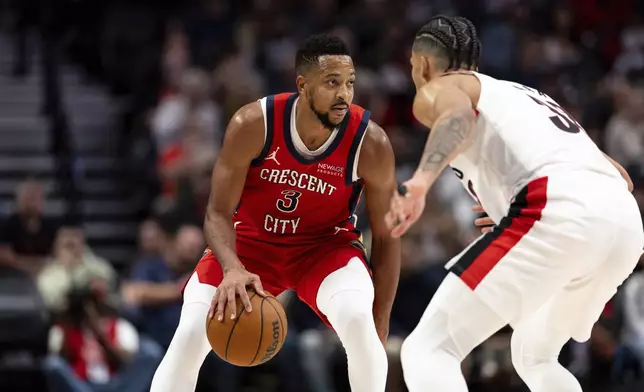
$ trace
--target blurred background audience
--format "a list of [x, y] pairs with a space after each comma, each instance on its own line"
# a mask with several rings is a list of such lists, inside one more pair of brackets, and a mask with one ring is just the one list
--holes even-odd
[[[308, 34], [325, 31], [340, 35], [351, 48], [358, 74], [355, 102], [370, 109], [374, 120], [384, 127], [394, 145], [401, 179], [411, 175], [427, 133], [412, 117], [413, 85], [410, 80], [409, 49], [415, 31], [436, 13], [459, 14], [474, 20], [483, 44], [481, 72], [534, 86], [551, 96], [578, 118], [599, 146], [628, 169], [636, 186], [635, 194], [644, 210], [644, 0], [239, 0], [141, 0], [92, 2], [85, 0], [0, 0], [0, 341], [0, 390], [144, 392], [179, 320], [182, 287], [204, 248], [201, 226], [210, 186], [210, 173], [220, 147], [227, 121], [239, 107], [266, 94], [294, 90], [294, 53]], [[398, 358], [401, 341], [413, 329], [446, 272], [441, 266], [478, 234], [473, 225], [472, 201], [451, 173], [445, 173], [434, 190], [424, 217], [403, 240], [403, 266], [387, 350], [390, 361], [388, 392], [405, 391]], [[345, 359], [339, 342], [297, 298], [286, 292], [281, 298], [289, 314], [289, 337], [282, 352], [270, 363], [253, 369], [232, 368], [211, 354], [201, 369], [199, 392], [274, 391], [348, 392]], [[607, 306], [588, 343], [570, 343], [560, 358], [591, 392], [644, 391], [644, 270], [639, 268]], [[470, 355], [463, 367], [473, 391], [526, 391], [511, 366], [508, 331], [501, 331]], [[369, 245], [368, 220], [359, 219]]]

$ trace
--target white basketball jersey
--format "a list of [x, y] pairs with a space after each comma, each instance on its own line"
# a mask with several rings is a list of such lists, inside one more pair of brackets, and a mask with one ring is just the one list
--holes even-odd
[[491, 218], [498, 222], [506, 215], [515, 195], [532, 180], [545, 176], [560, 175], [569, 172], [573, 175], [579, 175], [580, 171], [621, 178], [620, 174], [605, 157], [579, 124], [552, 99], [543, 93], [517, 83], [499, 80], [475, 72], [481, 84], [481, 92], [477, 107], [478, 117], [475, 126], [476, 139], [471, 147], [451, 162], [452, 168], [470, 194], [478, 200]]

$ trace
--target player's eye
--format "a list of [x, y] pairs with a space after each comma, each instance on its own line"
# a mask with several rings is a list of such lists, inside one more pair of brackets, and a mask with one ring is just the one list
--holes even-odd
[[337, 81], [332, 79], [332, 80], [327, 81], [327, 82], [330, 86], [334, 86], [338, 85]]
[[349, 86], [354, 86], [355, 82], [355, 80], [350, 80], [348, 83]]

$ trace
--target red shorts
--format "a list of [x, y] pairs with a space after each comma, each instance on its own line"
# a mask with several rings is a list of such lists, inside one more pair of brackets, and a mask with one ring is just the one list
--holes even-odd
[[[319, 245], [293, 245], [271, 244], [238, 238], [236, 247], [239, 259], [247, 270], [259, 276], [264, 289], [271, 294], [276, 296], [289, 289], [295, 290], [299, 298], [315, 311], [322, 320], [329, 326], [328, 320], [318, 309], [316, 301], [318, 290], [323, 280], [333, 272], [347, 265], [352, 258], [357, 257], [362, 261], [371, 274], [366, 258], [364, 248], [355, 234], [351, 233], [320, 239]], [[199, 282], [217, 287], [223, 279], [222, 269], [215, 255], [208, 248], [195, 268]]]

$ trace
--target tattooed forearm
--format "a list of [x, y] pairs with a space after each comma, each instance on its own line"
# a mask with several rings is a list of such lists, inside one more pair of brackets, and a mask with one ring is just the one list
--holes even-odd
[[422, 157], [419, 166], [418, 171], [430, 176], [433, 178], [437, 177], [448, 164], [455, 158], [457, 154], [466, 149], [471, 144], [473, 137], [474, 115], [457, 114], [453, 114], [438, 120], [432, 128]]

